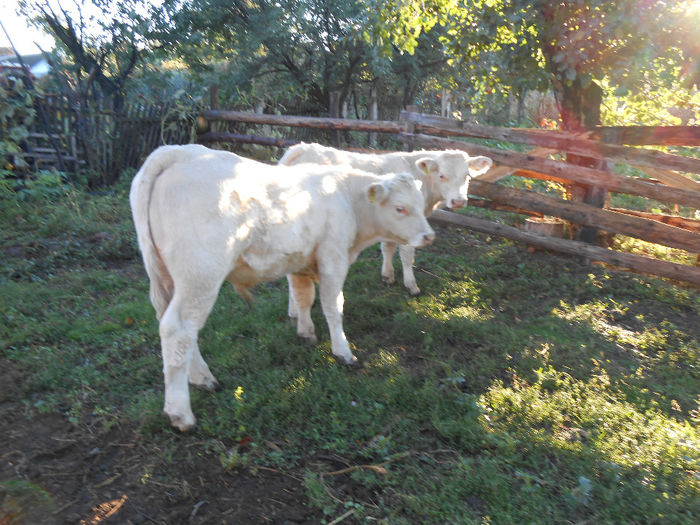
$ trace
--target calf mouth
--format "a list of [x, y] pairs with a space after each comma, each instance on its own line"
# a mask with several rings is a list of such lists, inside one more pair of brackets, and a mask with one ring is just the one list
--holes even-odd
[[418, 248], [428, 246], [434, 242], [435, 238], [435, 232], [427, 232], [429, 233], [424, 233], [418, 236], [414, 237], [412, 241], [404, 244], [407, 244]]

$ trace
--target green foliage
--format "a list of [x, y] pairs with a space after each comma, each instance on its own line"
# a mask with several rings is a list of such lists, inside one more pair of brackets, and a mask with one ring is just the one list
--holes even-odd
[[11, 70], [5, 70], [0, 73], [0, 194], [22, 201], [30, 199], [54, 199], [63, 195], [66, 189], [64, 175], [54, 170], [42, 170], [36, 173], [29, 173], [30, 167], [21, 155], [30, 132], [30, 128], [36, 116], [34, 98], [41, 95], [37, 88], [29, 89], [24, 79]]
[[16, 76], [14, 72], [6, 70], [0, 72], [0, 189], [8, 190], [8, 177], [16, 177], [15, 170], [22, 170], [28, 166], [19, 154], [22, 150], [22, 144], [29, 135], [29, 128], [35, 117], [35, 112], [32, 93], [27, 87], [23, 79]]
[[65, 90], [66, 77], [70, 78], [69, 83], [79, 96], [86, 98], [113, 97], [117, 109], [121, 104], [124, 90], [138, 63], [148, 57], [155, 43], [151, 40], [152, 20], [155, 11], [150, 2], [143, 0], [91, 0], [87, 2], [76, 2], [69, 7], [60, 6], [58, 10], [48, 2], [37, 0], [21, 0], [19, 4], [20, 10], [32, 23], [54, 37], [57, 47], [53, 54], [53, 60], [60, 66], [61, 86]]
[[657, 126], [684, 125], [697, 125], [700, 117], [700, 91], [694, 91], [679, 89], [677, 85], [671, 85], [652, 71], [644, 74], [640, 80], [640, 89], [633, 91], [623, 90], [614, 90], [606, 85], [606, 97], [603, 102], [602, 109], [602, 124], [614, 126], [637, 125]]
[[[613, 2], [579, 0], [571, 2], [496, 0], [461, 0], [449, 2], [438, 1], [427, 4], [445, 15], [439, 19], [447, 29], [442, 41], [451, 54], [451, 63], [461, 68], [460, 74], [453, 80], [478, 96], [495, 92], [519, 94], [528, 89], [544, 90], [551, 86], [563, 107], [565, 127], [577, 127], [581, 118], [578, 114], [590, 101], [589, 88], [593, 82], [603, 82], [621, 89], [638, 91], [646, 74], [650, 72], [666, 86], [677, 85], [682, 78], [689, 89], [699, 78], [695, 60], [698, 50], [695, 35], [697, 25], [700, 21], [700, 12], [687, 1], [662, 2], [658, 1], [640, 3], [635, 1]], [[427, 23], [417, 3], [380, 2], [388, 12], [383, 19], [399, 44]]]
[[298, 112], [328, 113], [330, 93], [339, 93], [339, 108], [359, 88], [375, 82], [382, 97], [389, 98], [396, 92], [401, 93], [401, 101], [392, 101], [394, 107], [411, 103], [424, 81], [441, 70], [446, 63], [437, 34], [428, 37], [416, 34], [416, 42], [412, 46], [414, 56], [401, 54], [392, 45], [392, 41], [377, 34], [379, 13], [358, 0], [325, 2], [309, 1], [258, 2], [253, 4], [209, 0], [205, 2], [164, 2], [168, 23], [162, 26], [162, 39], [167, 41], [188, 66], [197, 70], [210, 70], [209, 78], [216, 78], [223, 98], [234, 103], [245, 103], [248, 98], [248, 107], [267, 104], [274, 108], [295, 105]]
[[68, 186], [65, 181], [65, 175], [53, 169], [51, 170], [43, 170], [26, 179], [15, 184], [15, 197], [20, 201], [31, 199], [42, 199], [53, 200], [63, 196], [67, 190]]

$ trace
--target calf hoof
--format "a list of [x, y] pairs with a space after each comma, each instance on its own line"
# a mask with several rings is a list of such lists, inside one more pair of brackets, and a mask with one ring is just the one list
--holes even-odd
[[357, 357], [352, 354], [348, 356], [338, 355], [334, 355], [336, 359], [344, 364], [349, 365], [353, 365], [357, 363], [358, 361]]
[[305, 343], [312, 344], [314, 345], [318, 343], [318, 340], [314, 333], [310, 334], [298, 334], [298, 337], [304, 341]]
[[413, 296], [417, 296], [421, 294], [421, 290], [417, 286], [413, 288], [411, 287], [409, 287], [407, 288], [410, 295]]
[[198, 389], [206, 391], [211, 393], [221, 391], [223, 387], [219, 381], [212, 377], [211, 381], [199, 382], [192, 382], [191, 380], [189, 384]]
[[182, 432], [186, 432], [194, 427], [196, 423], [195, 417], [191, 414], [187, 415], [181, 414], [170, 414], [165, 411], [164, 410], [164, 414], [169, 417], [172, 426], [176, 428]]
[[394, 276], [388, 276], [382, 275], [382, 280], [385, 285], [390, 285], [394, 284], [395, 280]]

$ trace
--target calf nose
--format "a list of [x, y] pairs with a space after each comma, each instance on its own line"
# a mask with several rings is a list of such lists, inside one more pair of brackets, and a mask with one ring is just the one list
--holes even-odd
[[432, 232], [423, 235], [423, 241], [425, 246], [426, 246], [432, 243], [435, 239], [435, 234], [436, 233]]
[[463, 199], [451, 199], [450, 204], [450, 208], [460, 208], [464, 206], [465, 204], [465, 200]]

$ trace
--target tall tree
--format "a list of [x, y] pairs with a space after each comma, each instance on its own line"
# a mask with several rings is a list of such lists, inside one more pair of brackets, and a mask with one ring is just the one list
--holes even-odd
[[602, 93], [599, 81], [607, 79], [609, 85], [634, 90], [645, 70], [663, 67], [673, 73], [668, 77], [687, 84], [698, 83], [700, 72], [698, 65], [700, 41], [697, 37], [700, 14], [691, 0], [620, 0], [613, 2], [602, 0], [407, 0], [375, 0], [384, 14], [383, 23], [408, 49], [412, 44], [411, 36], [419, 28], [441, 23], [448, 27], [444, 42], [451, 52], [455, 64], [469, 71], [476, 81], [505, 85], [516, 91], [529, 87], [551, 86], [559, 103], [564, 128], [576, 131], [594, 124], [587, 115], [594, 115], [599, 107]]
[[76, 0], [62, 4], [60, 0], [21, 0], [19, 4], [21, 12], [56, 40], [58, 47], [58, 52], [65, 60], [63, 65], [72, 73], [71, 81], [74, 89], [85, 97], [92, 95], [111, 97], [116, 109], [122, 104], [125, 85], [139, 63], [149, 52], [147, 41], [149, 30], [149, 17], [148, 10], [151, 3], [146, 0]]
[[[401, 53], [387, 37], [378, 45], [375, 30], [379, 16], [362, 0], [259, 0], [255, 2], [222, 0], [166, 0], [164, 5], [168, 13], [168, 23], [164, 27], [164, 34], [172, 38], [171, 45], [192, 67], [199, 67], [218, 59], [227, 59], [234, 63], [236, 74], [230, 79], [238, 88], [249, 89], [251, 85], [281, 86], [307, 100], [311, 111], [332, 113], [347, 100], [358, 85], [374, 82], [380, 74], [396, 78], [404, 71], [413, 71], [417, 64], [434, 69], [447, 61], [442, 55], [436, 60], [429, 48], [438, 44], [437, 37], [418, 54], [391, 60]], [[418, 73], [400, 87], [405, 94], [413, 93], [422, 76]], [[330, 107], [331, 97], [335, 102], [335, 108]]]

